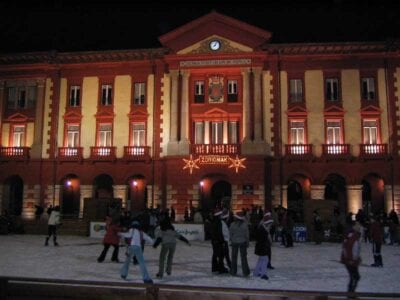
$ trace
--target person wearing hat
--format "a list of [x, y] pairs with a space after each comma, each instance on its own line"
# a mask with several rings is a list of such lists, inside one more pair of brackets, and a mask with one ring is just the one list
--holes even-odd
[[131, 225], [131, 229], [125, 233], [119, 233], [120, 237], [130, 238], [130, 242], [128, 248], [128, 254], [126, 258], [120, 273], [122, 279], [126, 279], [129, 271], [130, 262], [135, 255], [137, 258], [144, 283], [152, 284], [153, 282], [148, 273], [144, 259], [142, 249], [141, 247], [143, 239], [153, 245], [154, 244], [154, 240], [140, 229], [140, 223], [137, 221], [133, 221]]
[[370, 235], [372, 243], [372, 250], [374, 259], [374, 263], [370, 265], [373, 267], [383, 267], [382, 257], [381, 253], [381, 249], [383, 241], [383, 227], [379, 219], [380, 218], [373, 215], [370, 218], [371, 221], [370, 226]]
[[255, 254], [259, 257], [255, 268], [253, 272], [253, 275], [262, 279], [267, 280], [269, 279], [267, 275], [267, 268], [269, 259], [267, 258], [271, 256], [271, 247], [272, 243], [270, 233], [270, 228], [273, 222], [271, 215], [268, 211], [264, 216], [262, 220], [257, 227], [256, 231], [256, 235]]
[[214, 211], [210, 227], [210, 235], [212, 246], [212, 252], [213, 250], [212, 259], [212, 272], [221, 274], [228, 273], [228, 269], [224, 265], [224, 245], [225, 241], [223, 233], [222, 221], [221, 217], [223, 213], [220, 208], [216, 208]]
[[360, 276], [358, 268], [361, 262], [361, 255], [360, 257], [361, 249], [361, 242], [360, 244], [361, 231], [362, 229], [360, 223], [356, 221], [353, 226], [351, 231], [346, 234], [343, 242], [341, 254], [341, 261], [345, 266], [349, 274], [349, 280], [348, 287], [347, 291], [353, 293], [357, 286], [358, 281], [360, 280]]
[[238, 252], [240, 252], [242, 271], [243, 276], [246, 277], [250, 274], [250, 271], [247, 258], [247, 249], [249, 245], [249, 229], [248, 224], [244, 215], [243, 212], [239, 212], [234, 215], [234, 219], [229, 229], [230, 234], [230, 238], [232, 250], [232, 256], [231, 269], [230, 271], [231, 275], [236, 276], [237, 272], [237, 262]]

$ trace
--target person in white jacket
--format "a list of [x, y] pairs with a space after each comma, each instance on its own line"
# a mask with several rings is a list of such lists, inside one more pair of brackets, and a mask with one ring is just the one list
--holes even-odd
[[122, 237], [129, 238], [130, 242], [128, 248], [128, 254], [126, 258], [120, 273], [122, 279], [126, 279], [128, 274], [130, 263], [134, 255], [137, 258], [140, 268], [144, 284], [145, 283], [152, 284], [153, 282], [148, 273], [144, 259], [142, 250], [141, 245], [142, 239], [148, 242], [152, 245], [154, 244], [154, 240], [140, 229], [140, 223], [137, 221], [133, 221], [131, 225], [132, 227], [128, 232], [124, 233], [118, 233]]
[[45, 242], [45, 246], [48, 246], [48, 242], [51, 236], [53, 236], [53, 240], [54, 246], [59, 246], [59, 244], [57, 242], [57, 226], [60, 225], [60, 208], [61, 207], [57, 206], [51, 211], [48, 221], [48, 235], [46, 238]]

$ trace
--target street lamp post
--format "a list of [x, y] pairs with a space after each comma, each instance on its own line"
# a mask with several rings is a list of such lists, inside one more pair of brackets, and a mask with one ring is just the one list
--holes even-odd
[[204, 199], [203, 190], [204, 185], [204, 181], [200, 181], [200, 205], [203, 210], [204, 206], [204, 202], [203, 204]]

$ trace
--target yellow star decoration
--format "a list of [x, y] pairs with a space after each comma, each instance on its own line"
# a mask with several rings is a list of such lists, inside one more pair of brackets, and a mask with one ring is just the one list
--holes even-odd
[[246, 168], [243, 163], [246, 159], [247, 158], [244, 158], [240, 159], [237, 154], [235, 159], [231, 158], [229, 158], [231, 162], [231, 165], [229, 165], [229, 168], [234, 168], [236, 169], [236, 173], [238, 173], [239, 168]]
[[190, 155], [190, 159], [189, 160], [187, 159], [183, 159], [184, 163], [185, 161], [185, 166], [182, 168], [185, 169], [189, 168], [190, 169], [190, 173], [191, 175], [194, 168], [199, 169], [199, 166], [197, 164], [200, 159], [199, 158], [197, 159], [193, 159], [192, 155]]

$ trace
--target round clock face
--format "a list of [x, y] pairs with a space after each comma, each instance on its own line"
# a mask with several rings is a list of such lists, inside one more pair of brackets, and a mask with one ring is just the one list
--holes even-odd
[[216, 51], [214, 50], [219, 50], [221, 45], [219, 41], [218, 40], [214, 40], [212, 41], [211, 41], [209, 45], [210, 45], [210, 49]]

